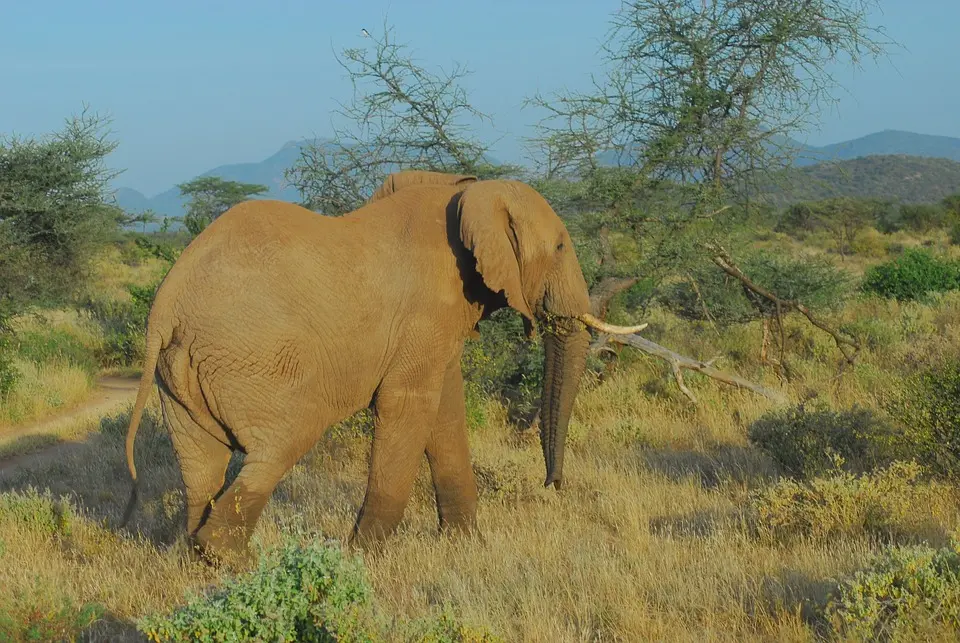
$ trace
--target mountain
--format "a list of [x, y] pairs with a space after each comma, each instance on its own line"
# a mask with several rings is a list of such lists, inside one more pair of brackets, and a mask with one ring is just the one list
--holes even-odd
[[[298, 191], [287, 184], [284, 178], [284, 171], [292, 166], [300, 157], [302, 148], [312, 143], [324, 144], [323, 139], [290, 141], [277, 152], [263, 161], [223, 165], [207, 171], [195, 178], [206, 176], [218, 176], [226, 180], [265, 185], [269, 188], [268, 192], [255, 198], [276, 199], [297, 202], [301, 199]], [[152, 197], [147, 197], [134, 189], [122, 187], [115, 189], [115, 196], [118, 206], [129, 212], [139, 212], [149, 207], [164, 217], [178, 217], [184, 215], [184, 200], [180, 195], [179, 189], [174, 186]], [[485, 160], [494, 165], [501, 163], [496, 159], [488, 156]]]
[[790, 168], [779, 173], [763, 188], [764, 199], [779, 206], [806, 200], [816, 200], [842, 196], [886, 199], [906, 203], [936, 202], [951, 194], [960, 193], [960, 163], [951, 159], [901, 155], [878, 155], [842, 160]]
[[[788, 138], [778, 141], [793, 148], [797, 154], [793, 169], [820, 168], [804, 174], [793, 174], [791, 180], [812, 180], [822, 186], [797, 185], [789, 189], [791, 195], [806, 195], [824, 193], [861, 193], [866, 189], [877, 190], [873, 195], [890, 194], [902, 195], [905, 200], [936, 198], [941, 194], [956, 191], [953, 165], [939, 163], [923, 163], [920, 159], [947, 159], [960, 162], [960, 139], [894, 130], [886, 130], [862, 137], [824, 146], [809, 146]], [[222, 165], [198, 176], [219, 176], [225, 179], [267, 185], [270, 191], [260, 197], [297, 202], [301, 195], [284, 181], [283, 172], [299, 158], [303, 147], [313, 141], [301, 140], [287, 142], [274, 154], [263, 161]], [[129, 212], [139, 212], [150, 207], [162, 216], [183, 216], [183, 201], [175, 185], [151, 198], [127, 187], [117, 188], [115, 194], [118, 205]], [[615, 152], [602, 152], [597, 157], [602, 165], [615, 165], [629, 162], [629, 154], [619, 158]], [[830, 162], [877, 158], [884, 160], [837, 165]], [[497, 159], [489, 158], [490, 163], [497, 163]]]
[[877, 155], [904, 155], [929, 158], [943, 158], [960, 162], [960, 139], [951, 137], [921, 134], [896, 130], [885, 130], [855, 139], [820, 147], [800, 145], [802, 158], [797, 159], [795, 166], [811, 165], [823, 161], [844, 160]]
[[[268, 186], [269, 191], [257, 198], [277, 199], [295, 202], [300, 198], [297, 190], [286, 184], [283, 174], [300, 156], [301, 150], [309, 141], [289, 141], [277, 152], [263, 161], [223, 165], [207, 171], [193, 178], [208, 176], [219, 176], [227, 180], [259, 184]], [[152, 197], [147, 197], [133, 189], [122, 187], [116, 189], [115, 196], [118, 206], [129, 212], [139, 212], [149, 207], [164, 217], [182, 216], [184, 212], [184, 200], [180, 195], [179, 189], [174, 186]]]

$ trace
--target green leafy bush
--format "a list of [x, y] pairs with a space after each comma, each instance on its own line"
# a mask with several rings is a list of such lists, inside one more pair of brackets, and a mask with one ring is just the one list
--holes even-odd
[[837, 469], [832, 475], [803, 482], [787, 478], [752, 494], [750, 506], [757, 533], [763, 539], [775, 542], [787, 542], [796, 539], [824, 542], [837, 537], [855, 537], [865, 535], [886, 539], [919, 540], [943, 534], [938, 517], [952, 512], [948, 499], [949, 495], [943, 485], [921, 482], [922, 468], [914, 462], [898, 462], [869, 474], [857, 475]]
[[226, 582], [221, 589], [211, 594], [191, 598], [187, 604], [169, 614], [155, 614], [144, 617], [136, 625], [152, 641], [181, 640], [214, 641], [255, 640], [268, 641], [374, 641], [375, 631], [369, 621], [372, 594], [359, 559], [347, 559], [338, 549], [320, 544], [300, 545], [290, 539], [281, 546], [262, 555], [258, 569]]
[[869, 471], [901, 459], [908, 459], [911, 455], [898, 430], [869, 409], [858, 407], [837, 411], [825, 407], [813, 408], [802, 404], [770, 412], [755, 420], [748, 428], [748, 440], [771, 456], [786, 474], [800, 478], [810, 478], [833, 470], [837, 455], [842, 459], [844, 470], [860, 473]]
[[953, 638], [960, 627], [960, 553], [955, 542], [952, 547], [933, 549], [927, 546], [890, 547], [875, 557], [869, 568], [842, 582], [827, 605], [826, 614], [835, 631], [845, 637], [871, 641], [902, 640], [943, 640], [944, 635]]
[[105, 341], [99, 360], [102, 366], [130, 366], [138, 363], [143, 359], [146, 323], [158, 283], [147, 286], [128, 285], [131, 298], [130, 302], [95, 299], [88, 299], [85, 303], [85, 307], [102, 327], [105, 335]]
[[5, 333], [0, 328], [0, 401], [13, 390], [19, 378], [19, 373], [13, 363], [13, 355], [12, 342], [9, 334]]
[[531, 413], [539, 402], [542, 380], [543, 349], [539, 340], [531, 341], [525, 337], [522, 320], [519, 315], [506, 309], [496, 313], [489, 319], [480, 322], [480, 338], [466, 341], [461, 363], [466, 385], [475, 403], [482, 396], [498, 398], [505, 402], [512, 411], [521, 415]]
[[[712, 319], [722, 326], [757, 320], [762, 315], [775, 315], [775, 307], [767, 301], [746, 294], [740, 281], [730, 276], [711, 263], [702, 263], [690, 272], [696, 286], [688, 280], [679, 281], [665, 288], [659, 300], [670, 310], [682, 318], [697, 321]], [[850, 286], [850, 277], [827, 261], [818, 259], [796, 259], [762, 251], [744, 257], [739, 263], [741, 270], [756, 284], [773, 292], [782, 299], [799, 301], [812, 310], [832, 310], [840, 305]]]
[[70, 504], [61, 498], [54, 498], [49, 490], [41, 492], [31, 486], [23, 491], [6, 492], [0, 495], [0, 525], [15, 525], [28, 528], [33, 532], [52, 538], [69, 536], [76, 520], [76, 512]]
[[925, 249], [906, 249], [899, 257], [889, 262], [872, 267], [866, 272], [861, 287], [862, 291], [902, 301], [924, 300], [932, 293], [946, 292], [960, 288], [960, 264], [954, 261], [938, 258]]
[[96, 372], [99, 366], [95, 352], [95, 348], [87, 345], [75, 335], [63, 329], [54, 328], [41, 331], [25, 331], [17, 333], [17, 353], [22, 358], [39, 364], [44, 363], [58, 362], [70, 364], [79, 367], [92, 374]]
[[53, 609], [41, 607], [34, 603], [28, 606], [27, 601], [32, 597], [13, 597], [15, 605], [0, 606], [0, 641], [57, 641], [78, 640], [82, 631], [101, 618], [105, 613], [103, 606], [95, 603], [88, 603], [78, 606], [66, 599]]
[[917, 460], [937, 475], [955, 479], [960, 477], [960, 397], [960, 359], [952, 358], [924, 370], [906, 379], [901, 386], [899, 394], [886, 404], [888, 412], [902, 427], [902, 440], [910, 445]]

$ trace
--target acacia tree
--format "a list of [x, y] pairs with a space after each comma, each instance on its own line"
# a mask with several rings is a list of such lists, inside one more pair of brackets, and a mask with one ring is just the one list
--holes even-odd
[[[605, 286], [608, 299], [634, 283], [640, 274], [663, 276], [690, 254], [700, 250], [699, 238], [723, 233], [750, 196], [759, 176], [785, 165], [795, 152], [785, 144], [789, 136], [810, 126], [840, 86], [828, 68], [840, 60], [856, 65], [883, 53], [882, 30], [869, 25], [868, 16], [877, 0], [629, 0], [615, 13], [603, 52], [607, 71], [588, 92], [566, 92], [547, 97], [537, 94], [528, 102], [547, 111], [534, 143], [544, 177], [582, 178], [595, 206], [604, 214], [593, 225], [607, 268], [598, 274], [597, 287], [609, 276], [621, 277]], [[632, 275], [617, 275], [616, 253], [603, 242], [615, 229], [633, 236], [645, 260], [631, 267]], [[672, 196], [664, 199], [665, 186]]]
[[255, 196], [269, 191], [269, 186], [225, 180], [217, 176], [204, 176], [178, 185], [181, 195], [188, 198], [187, 211], [182, 220], [184, 225], [192, 236], [196, 236], [214, 220], [232, 207]]
[[382, 37], [370, 36], [370, 48], [346, 48], [336, 59], [351, 80], [354, 95], [348, 104], [340, 103], [334, 114], [340, 123], [332, 125], [333, 135], [330, 140], [316, 141], [304, 146], [299, 159], [285, 174], [286, 180], [300, 191], [305, 206], [328, 215], [339, 215], [360, 207], [390, 172], [410, 168], [476, 175], [482, 178], [491, 178], [515, 172], [516, 168], [491, 163], [488, 157], [489, 147], [471, 133], [473, 127], [491, 119], [472, 106], [461, 82], [470, 72], [458, 64], [448, 72], [433, 72], [414, 62], [405, 45], [396, 42], [392, 28], [385, 24]]
[[98, 251], [113, 238], [122, 219], [122, 211], [113, 204], [108, 182], [120, 173], [107, 169], [105, 159], [117, 145], [109, 139], [108, 120], [84, 109], [80, 115], [69, 118], [61, 130], [43, 138], [21, 137], [0, 138], [0, 396], [13, 386], [14, 373], [3, 354], [11, 335], [10, 319], [35, 303], [67, 300], [85, 283], [90, 263]]
[[[869, 24], [869, 13], [878, 0], [628, 0], [615, 12], [603, 53], [607, 70], [589, 91], [533, 96], [528, 103], [547, 111], [532, 142], [548, 190], [560, 177], [579, 181], [578, 199], [587, 199], [595, 212], [578, 218], [599, 259], [591, 290], [595, 315], [605, 315], [612, 299], [645, 278], [655, 286], [670, 277], [686, 277], [687, 268], [706, 250], [715, 266], [749, 286], [750, 279], [738, 269], [724, 246], [738, 219], [750, 215], [751, 198], [756, 198], [758, 179], [786, 165], [797, 152], [788, 145], [789, 137], [814, 123], [824, 106], [834, 101], [839, 85], [829, 68], [840, 61], [857, 66], [884, 53], [883, 31]], [[787, 301], [781, 300], [784, 310], [800, 310]]]

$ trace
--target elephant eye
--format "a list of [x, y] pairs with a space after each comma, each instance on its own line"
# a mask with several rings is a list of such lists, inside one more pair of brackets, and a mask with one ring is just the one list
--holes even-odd
[[561, 251], [564, 249], [565, 245], [563, 241], [562, 241], [557, 244], [556, 249], [557, 251]]

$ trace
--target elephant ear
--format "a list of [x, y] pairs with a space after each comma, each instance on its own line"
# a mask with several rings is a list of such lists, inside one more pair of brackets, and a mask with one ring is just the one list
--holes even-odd
[[386, 197], [406, 187], [418, 185], [467, 185], [477, 181], [477, 176], [463, 175], [431, 171], [409, 170], [392, 173], [387, 177], [383, 183], [373, 194], [367, 202], [370, 203]]
[[469, 186], [461, 193], [458, 205], [461, 240], [476, 260], [476, 266], [486, 286], [495, 293], [503, 292], [509, 305], [523, 316], [527, 334], [531, 336], [536, 328], [533, 307], [542, 296], [544, 288], [544, 271], [525, 243], [526, 238], [523, 210], [508, 182], [491, 180], [479, 182]]

